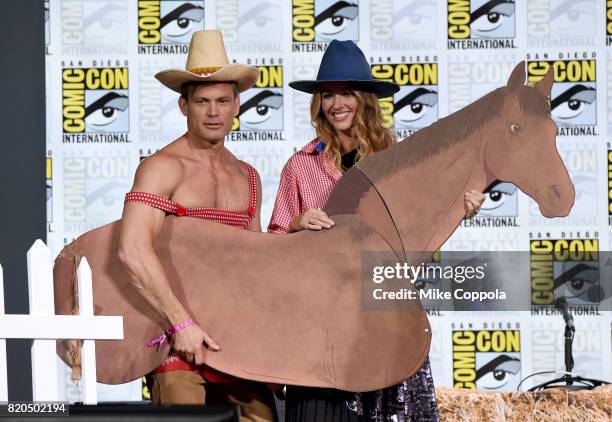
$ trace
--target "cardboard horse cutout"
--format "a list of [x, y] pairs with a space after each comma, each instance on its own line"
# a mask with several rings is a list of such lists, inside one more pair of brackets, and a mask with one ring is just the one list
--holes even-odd
[[[325, 210], [336, 222], [334, 228], [319, 232], [303, 231], [290, 235], [273, 235], [239, 230], [213, 222], [168, 216], [155, 246], [175, 294], [193, 317], [223, 348], [218, 352], [207, 352], [205, 364], [228, 374], [257, 381], [334, 388], [351, 391], [367, 391], [393, 385], [414, 374], [421, 367], [429, 351], [431, 332], [427, 318], [417, 300], [412, 308], [389, 311], [363, 311], [361, 305], [361, 256], [366, 251], [387, 251], [402, 259], [407, 252], [438, 250], [464, 218], [463, 193], [470, 189], [483, 190], [496, 179], [512, 182], [538, 203], [543, 216], [567, 216], [574, 202], [574, 188], [555, 146], [556, 126], [550, 117], [550, 105], [547, 101], [552, 83], [552, 71], [532, 87], [525, 85], [524, 63], [520, 63], [511, 74], [507, 86], [496, 90], [463, 109], [418, 132], [402, 142], [365, 159], [346, 172], [331, 195]], [[98, 379], [102, 383], [121, 383], [136, 379], [156, 368], [169, 353], [168, 343], [157, 350], [145, 344], [165, 331], [167, 325], [133, 288], [116, 255], [120, 220], [82, 235], [62, 251], [55, 264], [56, 313], [74, 313], [76, 283], [74, 270], [81, 256], [86, 256], [93, 270], [95, 315], [124, 315], [124, 341], [96, 341]], [[59, 341], [58, 354], [70, 365], [78, 364], [65, 341]]]

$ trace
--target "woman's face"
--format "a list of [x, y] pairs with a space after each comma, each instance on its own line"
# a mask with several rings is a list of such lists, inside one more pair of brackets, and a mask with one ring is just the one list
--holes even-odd
[[358, 103], [357, 99], [347, 83], [323, 83], [320, 88], [321, 94], [321, 107], [324, 114], [328, 121], [337, 131], [346, 132], [352, 129], [354, 117], [358, 107]]

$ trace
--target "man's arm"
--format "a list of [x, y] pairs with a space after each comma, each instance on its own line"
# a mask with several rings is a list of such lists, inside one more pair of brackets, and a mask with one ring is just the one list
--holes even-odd
[[[119, 257], [124, 266], [132, 284], [149, 304], [167, 321], [167, 329], [191, 317], [173, 293], [161, 263], [153, 247], [153, 242], [160, 232], [165, 215], [163, 211], [141, 203], [127, 202], [124, 207], [119, 242]], [[180, 180], [182, 169], [179, 162], [168, 156], [159, 155], [148, 158], [141, 163], [136, 174], [132, 191], [146, 192], [169, 198]], [[182, 330], [173, 335], [173, 348], [178, 352], [184, 354], [187, 360], [199, 364], [203, 363], [204, 353], [203, 342], [216, 351], [220, 347], [195, 323], [190, 327]]]

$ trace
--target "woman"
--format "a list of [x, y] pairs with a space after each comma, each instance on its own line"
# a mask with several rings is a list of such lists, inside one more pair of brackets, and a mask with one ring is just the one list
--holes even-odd
[[[389, 97], [400, 89], [396, 84], [373, 80], [365, 55], [352, 41], [339, 41], [333, 40], [324, 54], [316, 81], [295, 81], [289, 84], [292, 88], [313, 94], [310, 111], [312, 122], [318, 137], [292, 156], [283, 169], [276, 201], [268, 231], [274, 233], [290, 233], [305, 229], [314, 230], [330, 229], [335, 222], [322, 210], [333, 188], [345, 171], [358, 161], [395, 143], [392, 134], [383, 128], [378, 98]], [[390, 420], [437, 421], [438, 415], [429, 361], [427, 359], [422, 368], [412, 377], [395, 386], [369, 393], [357, 394], [328, 389], [287, 386], [286, 421], [325, 421]], [[466, 219], [473, 217], [484, 200], [484, 195], [472, 190], [465, 194]]]

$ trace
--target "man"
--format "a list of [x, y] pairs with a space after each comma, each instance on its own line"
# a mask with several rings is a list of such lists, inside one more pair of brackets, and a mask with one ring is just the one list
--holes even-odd
[[181, 93], [178, 103], [180, 109], [187, 119], [187, 132], [182, 136], [142, 162], [137, 171], [132, 190], [126, 197], [120, 236], [119, 256], [133, 284], [152, 307], [164, 317], [171, 333], [172, 353], [153, 374], [152, 399], [158, 403], [190, 404], [201, 403], [214, 404], [236, 402], [240, 407], [243, 420], [260, 421], [273, 420], [273, 395], [265, 385], [228, 376], [203, 365], [206, 355], [221, 348], [191, 317], [172, 291], [165, 273], [153, 246], [153, 241], [159, 233], [166, 213], [211, 219], [255, 231], [261, 231], [260, 224], [261, 183], [259, 177], [253, 169], [233, 156], [224, 146], [224, 138], [230, 132], [234, 116], [238, 113], [240, 104], [239, 93], [251, 87], [258, 78], [257, 68], [228, 63], [220, 31], [212, 30], [195, 32], [190, 45], [186, 70], [169, 70], [158, 73], [155, 77], [169, 88]]

